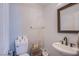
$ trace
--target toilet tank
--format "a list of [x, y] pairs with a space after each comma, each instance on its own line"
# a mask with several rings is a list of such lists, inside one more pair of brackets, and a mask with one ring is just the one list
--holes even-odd
[[26, 36], [18, 36], [18, 37], [15, 41], [16, 54], [18, 55], [22, 54], [27, 53], [28, 49], [28, 40]]

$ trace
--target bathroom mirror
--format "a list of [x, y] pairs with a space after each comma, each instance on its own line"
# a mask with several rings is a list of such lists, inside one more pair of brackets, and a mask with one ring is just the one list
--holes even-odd
[[58, 16], [57, 15], [58, 19], [58, 32], [61, 33], [78, 33], [79, 31], [79, 4], [77, 3], [70, 3], [62, 7], [57, 10], [57, 14]]

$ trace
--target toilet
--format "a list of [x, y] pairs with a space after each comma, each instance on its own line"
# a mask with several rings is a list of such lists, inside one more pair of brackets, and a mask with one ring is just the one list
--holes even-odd
[[15, 43], [16, 55], [19, 56], [29, 56], [28, 52], [27, 54], [28, 50], [28, 40], [26, 36], [22, 35], [20, 35], [20, 37], [19, 35], [15, 41]]

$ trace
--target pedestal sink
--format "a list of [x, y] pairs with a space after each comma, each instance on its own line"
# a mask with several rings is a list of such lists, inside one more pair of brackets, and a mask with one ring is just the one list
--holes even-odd
[[67, 46], [63, 44], [60, 43], [60, 42], [56, 42], [52, 44], [52, 45], [56, 50], [60, 52], [64, 55], [68, 55], [66, 56], [73, 55], [77, 55], [79, 50], [77, 47], [73, 47]]

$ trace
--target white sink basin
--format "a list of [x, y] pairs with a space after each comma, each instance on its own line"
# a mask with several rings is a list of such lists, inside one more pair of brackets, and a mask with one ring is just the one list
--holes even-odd
[[64, 54], [71, 55], [77, 55], [79, 50], [77, 47], [73, 47], [67, 46], [63, 44], [59, 43], [61, 42], [55, 42], [57, 43], [53, 43], [52, 46], [57, 50]]

